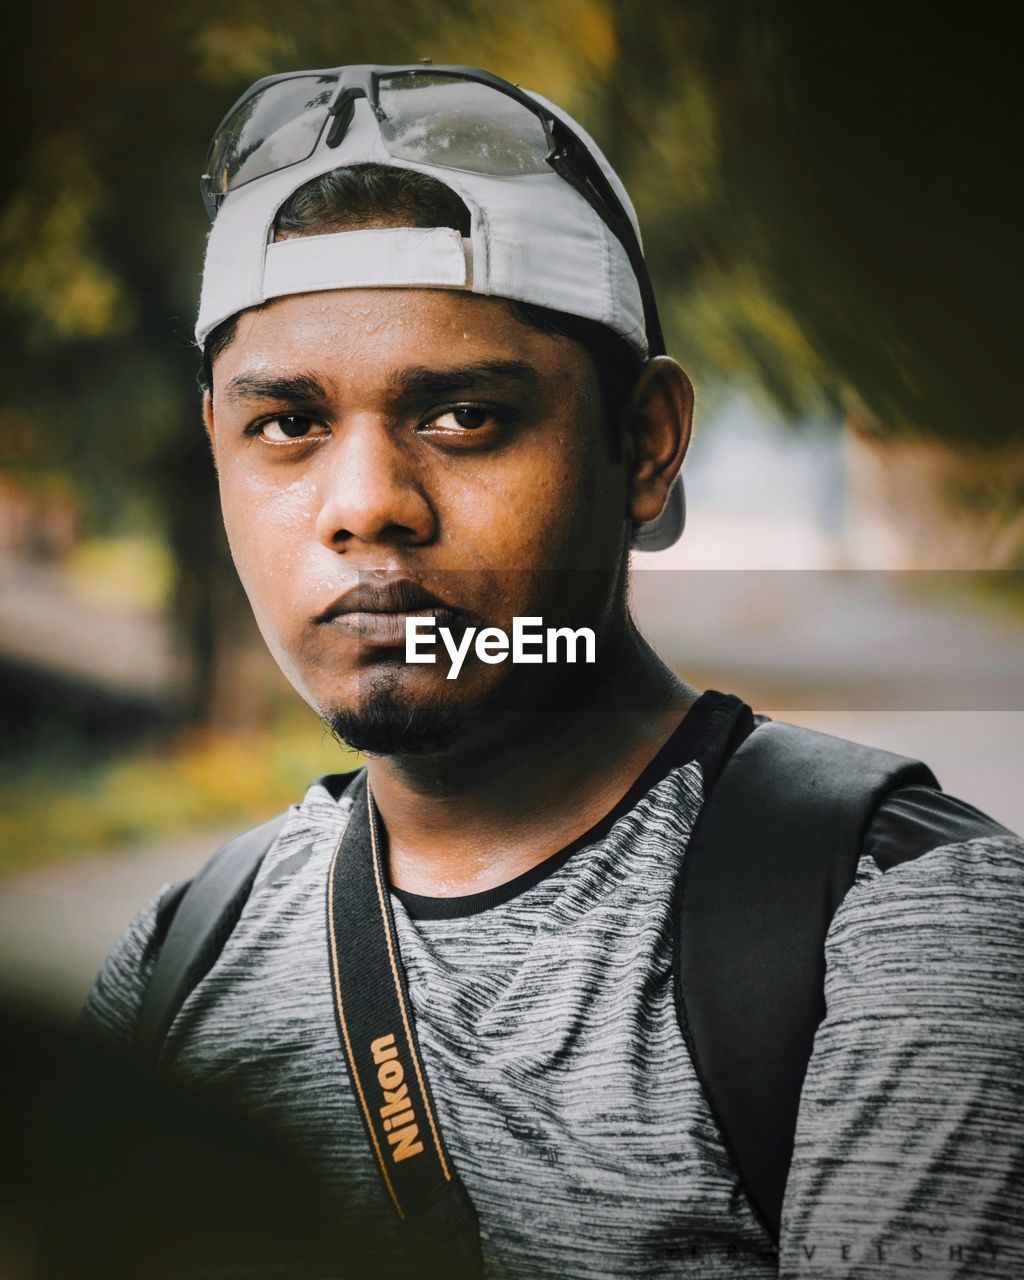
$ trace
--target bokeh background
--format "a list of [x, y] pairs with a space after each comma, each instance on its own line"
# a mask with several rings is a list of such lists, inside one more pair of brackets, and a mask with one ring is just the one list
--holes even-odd
[[1018, 140], [1020, 47], [1011, 6], [670, 0], [398, 0], [103, 3], [40, 2], [23, 7], [8, 34], [2, 125], [7, 193], [0, 222], [0, 699], [0, 984], [71, 1011], [124, 920], [163, 882], [189, 874], [223, 838], [297, 800], [310, 777], [353, 765], [266, 657], [228, 559], [198, 407], [191, 333], [206, 224], [196, 185], [211, 130], [241, 90], [257, 76], [292, 68], [422, 59], [483, 65], [567, 105], [599, 140], [634, 195], [670, 344], [698, 384], [698, 431], [687, 467], [688, 531], [675, 550], [637, 558], [634, 594], [639, 621], [684, 677], [739, 693], [762, 710], [929, 759], [945, 785], [1011, 825], [1024, 826], [1020, 778], [1024, 755], [1024, 439], [1020, 415], [1021, 177]]

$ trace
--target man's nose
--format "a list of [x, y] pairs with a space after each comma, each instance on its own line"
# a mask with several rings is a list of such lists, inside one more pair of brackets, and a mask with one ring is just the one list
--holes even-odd
[[416, 473], [415, 463], [382, 423], [369, 418], [346, 424], [325, 450], [319, 477], [319, 507], [316, 523], [317, 539], [339, 551], [352, 542], [422, 544], [436, 535], [436, 516]]

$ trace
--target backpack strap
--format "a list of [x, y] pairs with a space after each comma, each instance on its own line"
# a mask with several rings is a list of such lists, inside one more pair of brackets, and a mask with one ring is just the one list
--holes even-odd
[[287, 811], [227, 842], [216, 851], [191, 882], [172, 890], [178, 901], [157, 958], [140, 1009], [136, 1033], [136, 1046], [149, 1061], [157, 1061], [171, 1023], [192, 990], [211, 969], [242, 912], [261, 863], [283, 827], [288, 815]]
[[[136, 1032], [136, 1049], [154, 1064], [159, 1058], [168, 1029], [190, 993], [214, 965], [243, 910], [262, 862], [286, 823], [287, 811], [236, 837], [219, 848], [193, 879], [174, 886], [160, 914], [158, 938], [159, 951], [140, 1009]], [[322, 775], [312, 785], [322, 786], [337, 801], [362, 770], [347, 773]]]
[[824, 1016], [825, 938], [834, 913], [853, 882], [867, 826], [876, 808], [894, 788], [918, 784], [938, 788], [935, 778], [923, 763], [792, 725], [764, 721], [734, 751], [705, 802], [682, 863], [675, 964], [676, 1003], [684, 1036], [713, 1114], [757, 1214], [777, 1242], [784, 1191], [792, 1154], [800, 1094], [817, 1027]]

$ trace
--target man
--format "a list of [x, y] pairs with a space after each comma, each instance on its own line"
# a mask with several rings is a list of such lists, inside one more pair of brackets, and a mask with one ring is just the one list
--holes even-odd
[[[197, 335], [204, 352], [204, 411], [233, 558], [268, 646], [294, 686], [343, 740], [368, 753], [366, 770], [314, 783], [277, 832], [214, 966], [189, 990], [162, 1040], [162, 1061], [180, 1078], [214, 1084], [242, 1108], [274, 1119], [338, 1196], [339, 1233], [359, 1227], [375, 1245], [378, 1273], [407, 1246], [462, 1273], [501, 1276], [1013, 1275], [1021, 1269], [1022, 841], [909, 773], [873, 816], [855, 878], [828, 931], [826, 1013], [807, 1064], [778, 1245], [738, 1173], [682, 1028], [672, 981], [680, 867], [715, 785], [757, 723], [738, 698], [692, 689], [665, 666], [635, 628], [627, 604], [628, 549], [669, 546], [683, 527], [679, 471], [689, 437], [693, 391], [662, 341], [628, 197], [589, 136], [553, 105], [477, 71], [420, 67], [297, 73], [254, 85], [217, 130], [203, 184], [213, 220]], [[89, 1025], [121, 1043], [136, 1040], [149, 979], [180, 895], [166, 889], [139, 914], [105, 964], [86, 1006]], [[400, 1220], [413, 1228], [400, 1246], [389, 1228]]]

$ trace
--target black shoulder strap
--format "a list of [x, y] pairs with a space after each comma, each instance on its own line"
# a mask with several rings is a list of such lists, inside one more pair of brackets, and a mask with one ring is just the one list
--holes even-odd
[[[140, 1010], [136, 1033], [136, 1048], [152, 1063], [158, 1060], [167, 1031], [191, 991], [212, 968], [242, 912], [264, 858], [281, 831], [288, 816], [287, 811], [234, 838], [217, 850], [192, 880], [173, 887], [160, 924], [165, 933]], [[315, 781], [338, 800], [360, 770], [348, 773], [324, 775]]]
[[136, 1047], [152, 1062], [158, 1058], [167, 1030], [190, 992], [213, 966], [240, 915], [264, 857], [284, 825], [287, 811], [227, 842], [209, 860], [182, 893], [156, 961], [140, 1010], [136, 1034]]
[[792, 1153], [800, 1092], [816, 1029], [824, 1014], [824, 942], [833, 914], [853, 882], [864, 834], [874, 810], [892, 789], [917, 784], [938, 787], [932, 773], [920, 762], [788, 724], [761, 723], [733, 753], [705, 803], [683, 861], [675, 973], [677, 1005], [690, 1052], [719, 1127], [757, 1212], [777, 1241], [784, 1190]]

